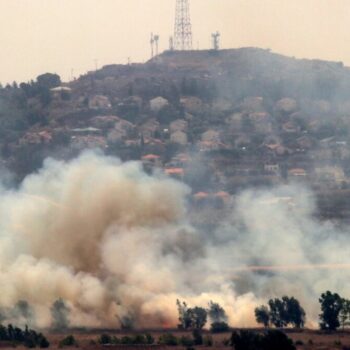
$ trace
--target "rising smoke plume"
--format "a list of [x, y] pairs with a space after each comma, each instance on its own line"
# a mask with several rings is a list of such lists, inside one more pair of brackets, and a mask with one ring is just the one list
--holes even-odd
[[[28, 176], [17, 190], [2, 190], [0, 204], [0, 279], [2, 283], [0, 308], [11, 308], [19, 300], [26, 300], [34, 308], [37, 326], [48, 326], [52, 324], [51, 305], [61, 297], [69, 309], [70, 326], [115, 327], [130, 319], [138, 327], [173, 326], [177, 324], [176, 299], [186, 300], [189, 305], [206, 307], [211, 300], [223, 306], [232, 325], [246, 326], [254, 325], [254, 308], [268, 298], [285, 294], [299, 297], [309, 316], [309, 321], [315, 321], [318, 313], [317, 296], [328, 288], [341, 293], [346, 297], [345, 282], [350, 274], [348, 269], [294, 269], [292, 266], [345, 263], [349, 256], [349, 236], [344, 232], [337, 231], [331, 223], [320, 223], [314, 217], [313, 195], [304, 188], [293, 186], [280, 187], [270, 191], [246, 191], [236, 198], [232, 209], [220, 226], [210, 233], [194, 229], [187, 216], [186, 198], [190, 191], [186, 186], [161, 174], [150, 176], [143, 172], [140, 164], [136, 162], [122, 163], [118, 160], [93, 153], [86, 153], [69, 163], [48, 159], [38, 173]], [[290, 266], [279, 272], [267, 266]], [[249, 266], [266, 266], [261, 271]]]

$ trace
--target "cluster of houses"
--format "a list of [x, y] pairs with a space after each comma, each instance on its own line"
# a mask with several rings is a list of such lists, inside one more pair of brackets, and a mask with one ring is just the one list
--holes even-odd
[[[202, 162], [211, 184], [203, 183], [203, 188], [193, 194], [193, 203], [200, 206], [206, 203], [217, 206], [227, 202], [231, 194], [245, 186], [252, 185], [267, 185], [298, 181], [307, 182], [316, 188], [346, 188], [349, 184], [347, 162], [350, 157], [350, 149], [347, 138], [335, 133], [320, 132], [326, 128], [321, 116], [331, 112], [327, 101], [313, 101], [316, 109], [315, 117], [305, 116], [297, 101], [291, 98], [284, 98], [269, 104], [261, 97], [247, 97], [238, 102], [232, 103], [224, 99], [217, 99], [209, 103], [196, 96], [181, 96], [177, 105], [160, 95], [146, 100], [138, 96], [130, 96], [123, 98], [113, 98], [107, 94], [98, 94], [84, 95], [67, 86], [52, 89], [52, 119], [48, 126], [32, 128], [22, 136], [16, 147], [24, 147], [30, 144], [47, 146], [64, 137], [67, 146], [75, 152], [98, 148], [124, 159], [137, 159], [142, 162], [146, 171], [151, 172], [157, 169], [172, 177], [187, 182], [195, 156], [197, 162]], [[167, 117], [170, 109], [175, 110], [175, 116]]]

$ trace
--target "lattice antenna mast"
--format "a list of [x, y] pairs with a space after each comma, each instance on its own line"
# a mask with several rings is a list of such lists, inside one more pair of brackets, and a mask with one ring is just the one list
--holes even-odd
[[190, 17], [190, 11], [189, 0], [176, 0], [176, 15], [175, 19], [174, 42], [174, 50], [192, 50], [192, 29]]

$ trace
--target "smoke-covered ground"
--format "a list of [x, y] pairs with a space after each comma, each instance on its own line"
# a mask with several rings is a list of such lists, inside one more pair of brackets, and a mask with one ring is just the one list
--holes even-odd
[[[122, 164], [119, 160], [92, 153], [86, 153], [69, 163], [48, 159], [38, 173], [28, 176], [17, 190], [2, 189], [0, 205], [1, 239], [0, 243], [1, 285], [0, 305], [3, 310], [9, 310], [20, 300], [26, 300], [33, 309], [36, 325], [43, 328], [52, 324], [50, 308], [54, 301], [61, 298], [69, 304], [71, 326], [117, 326], [121, 322], [133, 321], [137, 327], [175, 326], [177, 322], [176, 299], [186, 300], [190, 305], [206, 306], [210, 300], [220, 303], [228, 313], [230, 323], [235, 326], [254, 326], [254, 307], [275, 296], [292, 295], [300, 299], [307, 312], [310, 324], [317, 321], [319, 294], [328, 289], [342, 293], [346, 298], [346, 285], [350, 270], [332, 265], [349, 262], [349, 234], [337, 231], [330, 223], [321, 223], [314, 219], [314, 204], [312, 194], [302, 187], [288, 186], [260, 192], [246, 191], [237, 198], [226, 220], [211, 234], [197, 230], [189, 224], [186, 201], [190, 188], [161, 174], [150, 176], [144, 173], [140, 163], [133, 162]], [[279, 271], [267, 266], [283, 266]], [[266, 266], [261, 270], [249, 266]], [[16, 314], [12, 312], [8, 318], [17, 318]], [[322, 263], [322, 268], [309, 268]], [[283, 200], [290, 197], [294, 200]]]

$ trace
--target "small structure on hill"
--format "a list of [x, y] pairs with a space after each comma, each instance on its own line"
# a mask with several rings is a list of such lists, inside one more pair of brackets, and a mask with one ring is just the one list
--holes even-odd
[[169, 105], [169, 104], [168, 100], [160, 96], [155, 98], [151, 100], [150, 101], [150, 107], [151, 111], [157, 113], [165, 107]]

